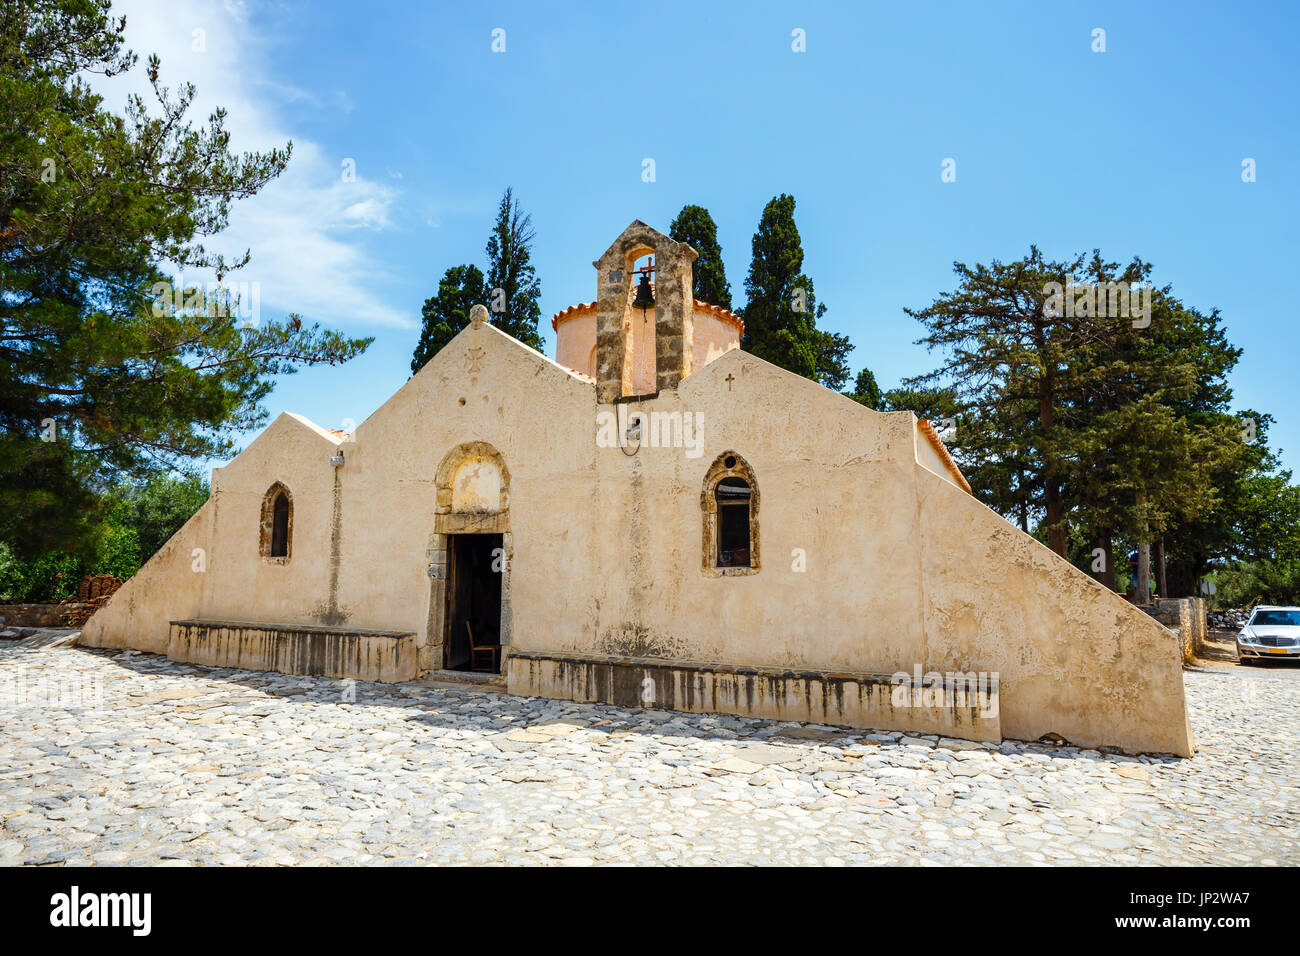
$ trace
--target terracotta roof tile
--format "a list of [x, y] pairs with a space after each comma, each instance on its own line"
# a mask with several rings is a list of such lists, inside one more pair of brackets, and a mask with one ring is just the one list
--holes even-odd
[[694, 303], [695, 310], [708, 312], [716, 317], [729, 322], [737, 327], [738, 331], [743, 335], [744, 327], [743, 319], [734, 313], [720, 306], [715, 305], [696, 299]]
[[973, 495], [971, 487], [956, 465], [936, 431], [932, 423], [926, 419], [918, 419], [918, 427], [939, 456], [958, 485], [968, 493]]
[[574, 305], [554, 314], [552, 321], [552, 326], [553, 330], [557, 328], [559, 320], [566, 319], [590, 312], [594, 312], [598, 303], [594, 302], [581, 303]]
[[[693, 302], [695, 311], [703, 311], [732, 324], [743, 334], [744, 328], [743, 318], [724, 308], [696, 299]], [[574, 305], [554, 314], [552, 321], [552, 329], [557, 329], [560, 321], [579, 316], [594, 313], [597, 307], [597, 302], [593, 301]]]

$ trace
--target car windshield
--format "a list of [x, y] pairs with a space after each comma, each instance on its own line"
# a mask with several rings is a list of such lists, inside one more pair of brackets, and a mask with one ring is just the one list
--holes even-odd
[[1256, 612], [1250, 622], [1251, 626], [1300, 626], [1300, 610], [1267, 610]]

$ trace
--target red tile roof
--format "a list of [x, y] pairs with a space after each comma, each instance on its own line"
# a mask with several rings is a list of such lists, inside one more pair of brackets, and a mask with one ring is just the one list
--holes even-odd
[[554, 314], [552, 321], [552, 329], [557, 329], [560, 320], [590, 313], [596, 310], [597, 303], [593, 301], [574, 305]]
[[922, 433], [944, 463], [947, 469], [959, 486], [968, 493], [973, 494], [971, 487], [956, 465], [937, 433], [932, 423], [926, 419], [918, 419], [918, 425]]
[[[744, 323], [741, 317], [724, 308], [697, 299], [693, 301], [695, 311], [701, 311], [712, 315], [735, 326], [741, 335], [744, 330]], [[557, 329], [560, 322], [576, 317], [594, 313], [597, 307], [597, 301], [575, 304], [553, 315], [552, 328]]]

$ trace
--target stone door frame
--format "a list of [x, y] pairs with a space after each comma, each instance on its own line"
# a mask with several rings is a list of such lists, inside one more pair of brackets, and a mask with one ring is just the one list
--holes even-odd
[[[437, 470], [435, 481], [437, 495], [433, 531], [427, 548], [429, 587], [429, 607], [424, 640], [419, 652], [419, 668], [422, 673], [444, 669], [448, 595], [447, 591], [449, 559], [448, 553], [449, 535], [501, 533], [504, 558], [501, 574], [501, 620], [499, 642], [502, 648], [501, 665], [503, 674], [511, 643], [512, 615], [510, 599], [510, 581], [513, 564], [513, 545], [509, 522], [509, 472], [499, 451], [487, 442], [474, 441], [459, 444], [445, 455]], [[496, 464], [501, 478], [500, 510], [494, 513], [459, 513], [452, 510], [452, 481], [460, 465], [470, 458], [489, 458]]]

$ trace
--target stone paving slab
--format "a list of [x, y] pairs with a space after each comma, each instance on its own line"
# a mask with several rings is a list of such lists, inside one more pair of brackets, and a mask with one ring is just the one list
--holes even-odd
[[1210, 667], [1185, 671], [1190, 713], [1200, 751], [1195, 758], [1138, 757], [1008, 741], [1001, 746], [718, 716], [702, 716], [513, 697], [487, 689], [359, 683], [178, 664], [159, 656], [23, 642], [0, 644], [0, 864], [216, 865], [333, 864], [1262, 864], [1300, 864], [1300, 725], [1295, 717], [1300, 668]]

